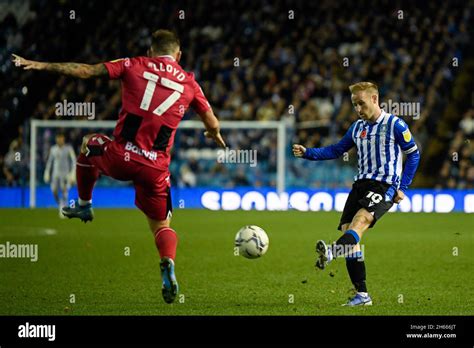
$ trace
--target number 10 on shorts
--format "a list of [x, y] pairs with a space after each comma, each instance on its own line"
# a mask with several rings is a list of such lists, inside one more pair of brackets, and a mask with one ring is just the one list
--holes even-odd
[[382, 199], [382, 195], [375, 193], [371, 191], [369, 191], [366, 197], [370, 199], [371, 199], [372, 202], [376, 204], [380, 202]]

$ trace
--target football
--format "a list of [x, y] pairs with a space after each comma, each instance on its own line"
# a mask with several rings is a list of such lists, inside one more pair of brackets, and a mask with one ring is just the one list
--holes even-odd
[[241, 228], [237, 233], [235, 239], [235, 247], [238, 248], [239, 254], [246, 258], [251, 259], [258, 258], [262, 256], [267, 252], [269, 244], [269, 239], [265, 231], [261, 228], [257, 226], [253, 225], [249, 225]]

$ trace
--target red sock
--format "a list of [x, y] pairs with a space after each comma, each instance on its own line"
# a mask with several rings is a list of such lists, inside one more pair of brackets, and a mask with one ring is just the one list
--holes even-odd
[[79, 198], [83, 200], [87, 201], [92, 199], [92, 191], [95, 184], [99, 176], [99, 172], [97, 168], [90, 163], [85, 155], [81, 153], [77, 159], [76, 168], [76, 173], [78, 190]]
[[166, 257], [170, 258], [173, 260], [175, 259], [176, 253], [177, 244], [178, 240], [176, 232], [172, 228], [166, 227], [158, 229], [155, 233], [155, 243], [158, 250], [161, 258]]

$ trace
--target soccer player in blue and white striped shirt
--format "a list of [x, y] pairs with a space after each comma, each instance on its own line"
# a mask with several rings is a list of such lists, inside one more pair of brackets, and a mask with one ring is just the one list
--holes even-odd
[[[361, 305], [371, 305], [372, 301], [367, 291], [365, 265], [359, 242], [365, 231], [370, 228], [392, 207], [393, 203], [399, 203], [404, 197], [404, 193], [411, 183], [416, 171], [420, 158], [420, 153], [407, 125], [403, 120], [394, 115], [387, 113], [379, 107], [379, 95], [377, 86], [369, 82], [359, 82], [349, 87], [353, 105], [360, 119], [353, 123], [341, 140], [336, 144], [320, 148], [307, 148], [298, 144], [293, 145], [293, 152], [296, 157], [300, 157], [310, 160], [326, 160], [338, 158], [356, 145], [358, 157], [358, 173], [345, 205], [338, 229], [344, 234], [329, 248], [323, 240], [317, 241], [316, 248], [318, 256], [315, 266], [323, 270], [329, 262], [340, 256], [345, 256], [349, 276], [357, 291], [356, 296], [346, 304], [350, 306]], [[405, 167], [402, 166], [403, 154], [407, 155]]]

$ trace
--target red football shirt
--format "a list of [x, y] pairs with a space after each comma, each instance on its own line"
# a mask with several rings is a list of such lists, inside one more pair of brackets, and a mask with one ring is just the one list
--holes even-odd
[[173, 144], [176, 130], [185, 112], [190, 106], [198, 113], [202, 113], [210, 109], [210, 105], [197, 82], [195, 81], [194, 74], [186, 72], [171, 56], [161, 56], [153, 58], [145, 57], [126, 58], [104, 63], [111, 79], [120, 79], [122, 87], [122, 106], [117, 124], [114, 131], [115, 142], [124, 147], [124, 151], [130, 153], [130, 160], [164, 170], [168, 169], [170, 162], [170, 150]]

